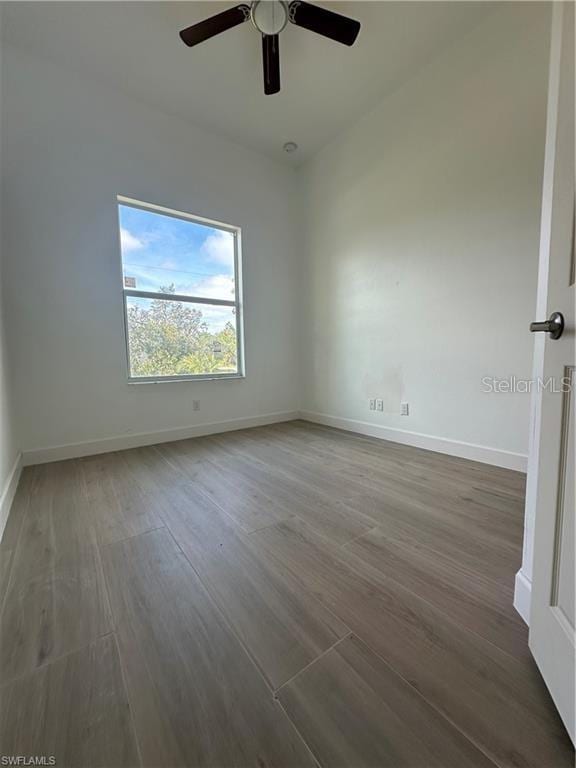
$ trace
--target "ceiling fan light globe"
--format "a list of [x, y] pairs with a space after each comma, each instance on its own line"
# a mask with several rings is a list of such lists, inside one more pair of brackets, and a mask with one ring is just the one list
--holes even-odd
[[254, 0], [251, 5], [251, 9], [250, 13], [252, 22], [256, 28], [264, 35], [275, 35], [280, 33], [288, 23], [289, 15], [288, 3], [283, 0]]

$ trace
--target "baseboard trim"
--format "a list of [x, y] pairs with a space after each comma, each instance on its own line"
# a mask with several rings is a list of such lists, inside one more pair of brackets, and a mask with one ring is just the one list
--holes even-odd
[[527, 459], [526, 455], [480, 445], [394, 428], [377, 425], [371, 423], [310, 411], [302, 411], [300, 417], [305, 420], [381, 439], [425, 449], [525, 473], [527, 468]]
[[459, 441], [377, 425], [366, 422], [309, 411], [286, 411], [195, 425], [179, 428], [115, 436], [102, 439], [23, 450], [21, 460], [21, 466], [39, 464], [155, 444], [283, 422], [300, 418], [309, 421], [374, 437], [518, 471], [526, 472], [527, 459], [525, 455]]
[[1, 539], [6, 525], [12, 504], [17, 488], [23, 466], [22, 459], [22, 454], [19, 453], [5, 482], [4, 487], [0, 496], [0, 539]]
[[111, 437], [103, 439], [68, 444], [35, 449], [27, 449], [23, 451], [23, 465], [27, 466], [121, 450], [197, 437], [294, 420], [299, 418], [299, 413], [295, 411], [287, 411], [234, 419], [224, 421], [193, 425], [181, 428], [163, 430], [147, 433], [138, 433]]
[[527, 625], [530, 626], [531, 598], [531, 589], [532, 583], [520, 569], [516, 574], [515, 581], [515, 585], [513, 605], [516, 610]]

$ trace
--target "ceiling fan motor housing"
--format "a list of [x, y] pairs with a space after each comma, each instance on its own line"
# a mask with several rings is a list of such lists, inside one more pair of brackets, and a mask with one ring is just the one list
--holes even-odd
[[253, 24], [258, 31], [265, 35], [275, 35], [280, 33], [286, 26], [289, 20], [289, 8], [288, 3], [283, 0], [252, 0], [250, 11], [250, 17]]

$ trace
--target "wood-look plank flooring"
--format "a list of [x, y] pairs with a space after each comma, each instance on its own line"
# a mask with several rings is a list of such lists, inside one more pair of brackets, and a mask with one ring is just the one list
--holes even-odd
[[257, 547], [253, 541], [237, 535], [230, 520], [210, 499], [200, 497], [192, 486], [173, 490], [167, 503], [161, 502], [166, 523], [182, 549], [201, 577], [209, 593], [220, 607], [237, 634], [261, 669], [271, 688], [277, 689], [350, 632], [348, 627], [310, 593], [302, 589], [292, 576]]
[[[22, 520], [12, 560], [0, 622], [0, 681], [6, 682], [84, 646], [89, 642], [110, 632], [112, 624], [100, 555], [88, 513], [88, 506], [82, 483], [80, 466], [73, 461], [55, 465], [47, 465], [37, 468], [30, 482], [25, 472], [24, 485], [29, 488], [27, 507]], [[25, 502], [18, 497], [16, 507]]]
[[574, 764], [574, 752], [527, 647], [527, 630], [512, 606], [514, 575], [520, 564], [525, 476], [518, 473], [301, 422], [289, 423], [27, 468], [22, 477], [0, 548], [0, 756], [54, 756], [57, 766], [236, 768], [332, 768], [563, 768]]
[[134, 725], [144, 764], [151, 766], [277, 766], [314, 766], [314, 759], [284, 714], [269, 694], [265, 684], [222, 616], [210, 600], [197, 575], [168, 531], [164, 529], [151, 532], [110, 545], [104, 553], [119, 644], [125, 668], [128, 693], [134, 717]]
[[0, 715], [1, 754], [5, 756], [42, 757], [55, 760], [55, 765], [94, 766], [137, 765], [139, 761], [136, 742], [132, 733], [131, 719], [115, 638], [110, 634], [78, 650], [66, 655], [2, 687]]

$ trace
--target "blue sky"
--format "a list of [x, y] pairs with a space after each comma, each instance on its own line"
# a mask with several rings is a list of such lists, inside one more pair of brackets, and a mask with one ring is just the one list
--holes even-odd
[[[234, 241], [231, 233], [185, 220], [119, 204], [120, 227], [123, 276], [135, 278], [135, 289], [155, 292], [174, 283], [177, 294], [221, 299], [234, 300]], [[202, 305], [196, 305], [213, 332], [221, 330], [227, 322], [235, 323], [233, 308]], [[147, 306], [150, 300], [131, 298], [131, 302]]]
[[221, 230], [160, 214], [123, 205], [119, 205], [123, 274], [136, 280], [136, 289], [157, 292], [161, 286], [175, 285], [177, 294], [234, 300], [234, 247], [232, 234]]

